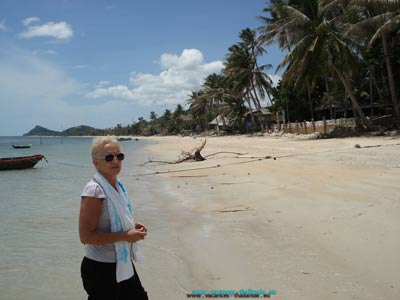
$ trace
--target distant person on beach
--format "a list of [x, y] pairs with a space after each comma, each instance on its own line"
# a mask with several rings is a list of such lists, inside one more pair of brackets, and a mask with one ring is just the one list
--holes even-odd
[[79, 234], [81, 242], [85, 245], [85, 254], [81, 266], [81, 274], [84, 288], [89, 296], [87, 300], [120, 300], [127, 299], [144, 300], [149, 298], [142, 285], [132, 260], [136, 261], [140, 260], [140, 250], [136, 242], [144, 239], [147, 234], [147, 228], [141, 223], [133, 221], [132, 208], [126, 189], [117, 177], [120, 172], [124, 155], [117, 140], [112, 137], [96, 137], [93, 141], [91, 151], [93, 163], [97, 171], [93, 178], [85, 186], [82, 193], [79, 221]]
[[247, 133], [253, 133], [253, 124], [251, 120], [247, 120], [246, 123], [246, 129]]

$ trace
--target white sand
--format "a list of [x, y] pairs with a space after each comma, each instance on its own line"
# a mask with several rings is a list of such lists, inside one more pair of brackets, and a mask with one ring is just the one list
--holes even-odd
[[[400, 299], [400, 138], [386, 137], [311, 140], [287, 138], [234, 136], [230, 137], [209, 137], [202, 154], [206, 155], [220, 151], [247, 153], [242, 159], [233, 154], [221, 154], [209, 157], [205, 162], [186, 162], [174, 165], [156, 164], [151, 167], [156, 172], [175, 171], [155, 176], [162, 189], [144, 185], [143, 192], [156, 197], [151, 208], [154, 215], [144, 217], [147, 223], [155, 218], [161, 222], [158, 226], [146, 225], [154, 230], [143, 243], [148, 261], [154, 259], [155, 263], [142, 267], [142, 280], [152, 299], [187, 299], [185, 294], [197, 289], [266, 289], [275, 289], [278, 294], [271, 299], [319, 300], [324, 299]], [[201, 143], [202, 138], [180, 137], [151, 137], [157, 143], [147, 148], [150, 159], [174, 161], [182, 149], [190, 150]], [[250, 158], [267, 156], [271, 159]], [[362, 148], [354, 148], [357, 143]]]

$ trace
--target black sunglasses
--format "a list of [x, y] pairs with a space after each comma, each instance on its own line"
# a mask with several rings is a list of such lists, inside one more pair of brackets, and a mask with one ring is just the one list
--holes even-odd
[[110, 154], [105, 156], [105, 161], [110, 162], [114, 160], [114, 156], [115, 157], [120, 161], [124, 160], [125, 155], [122, 153], [121, 153], [114, 155], [115, 154]]

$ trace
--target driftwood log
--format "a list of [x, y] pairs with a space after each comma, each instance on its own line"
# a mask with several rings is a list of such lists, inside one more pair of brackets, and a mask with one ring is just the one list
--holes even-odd
[[205, 159], [201, 154], [201, 152], [205, 146], [207, 141], [208, 140], [204, 139], [201, 145], [195, 148], [188, 152], [189, 151], [183, 151], [182, 149], [182, 152], [178, 159], [177, 159], [175, 163], [178, 163], [189, 160], [198, 161], [204, 161]]
[[210, 154], [204, 157], [201, 153], [205, 146], [207, 141], [208, 140], [204, 139], [201, 144], [190, 151], [187, 151], [181, 150], [181, 155], [174, 161], [166, 161], [154, 160], [150, 160], [142, 164], [143, 165], [147, 164], [148, 163], [159, 163], [172, 164], [176, 164], [187, 161], [202, 161], [206, 160], [206, 158], [217, 154], [224, 153], [228, 153], [240, 155], [243, 155], [243, 153], [231, 152], [226, 152], [222, 151]]

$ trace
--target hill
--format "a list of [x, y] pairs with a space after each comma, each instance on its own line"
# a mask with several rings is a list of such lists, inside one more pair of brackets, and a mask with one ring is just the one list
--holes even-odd
[[83, 125], [78, 126], [69, 128], [61, 132], [48, 129], [38, 125], [36, 127], [31, 130], [27, 133], [24, 134], [24, 136], [91, 136], [98, 135], [102, 133], [102, 130], [97, 129], [89, 126]]
[[98, 134], [99, 132], [99, 130], [95, 128], [89, 126], [83, 125], [79, 125], [81, 126], [72, 127], [63, 131], [62, 134], [66, 136], [93, 136]]
[[56, 131], [50, 130], [41, 126], [37, 125], [31, 130], [27, 133], [24, 134], [24, 136], [58, 136], [62, 135], [62, 133], [58, 131]]

